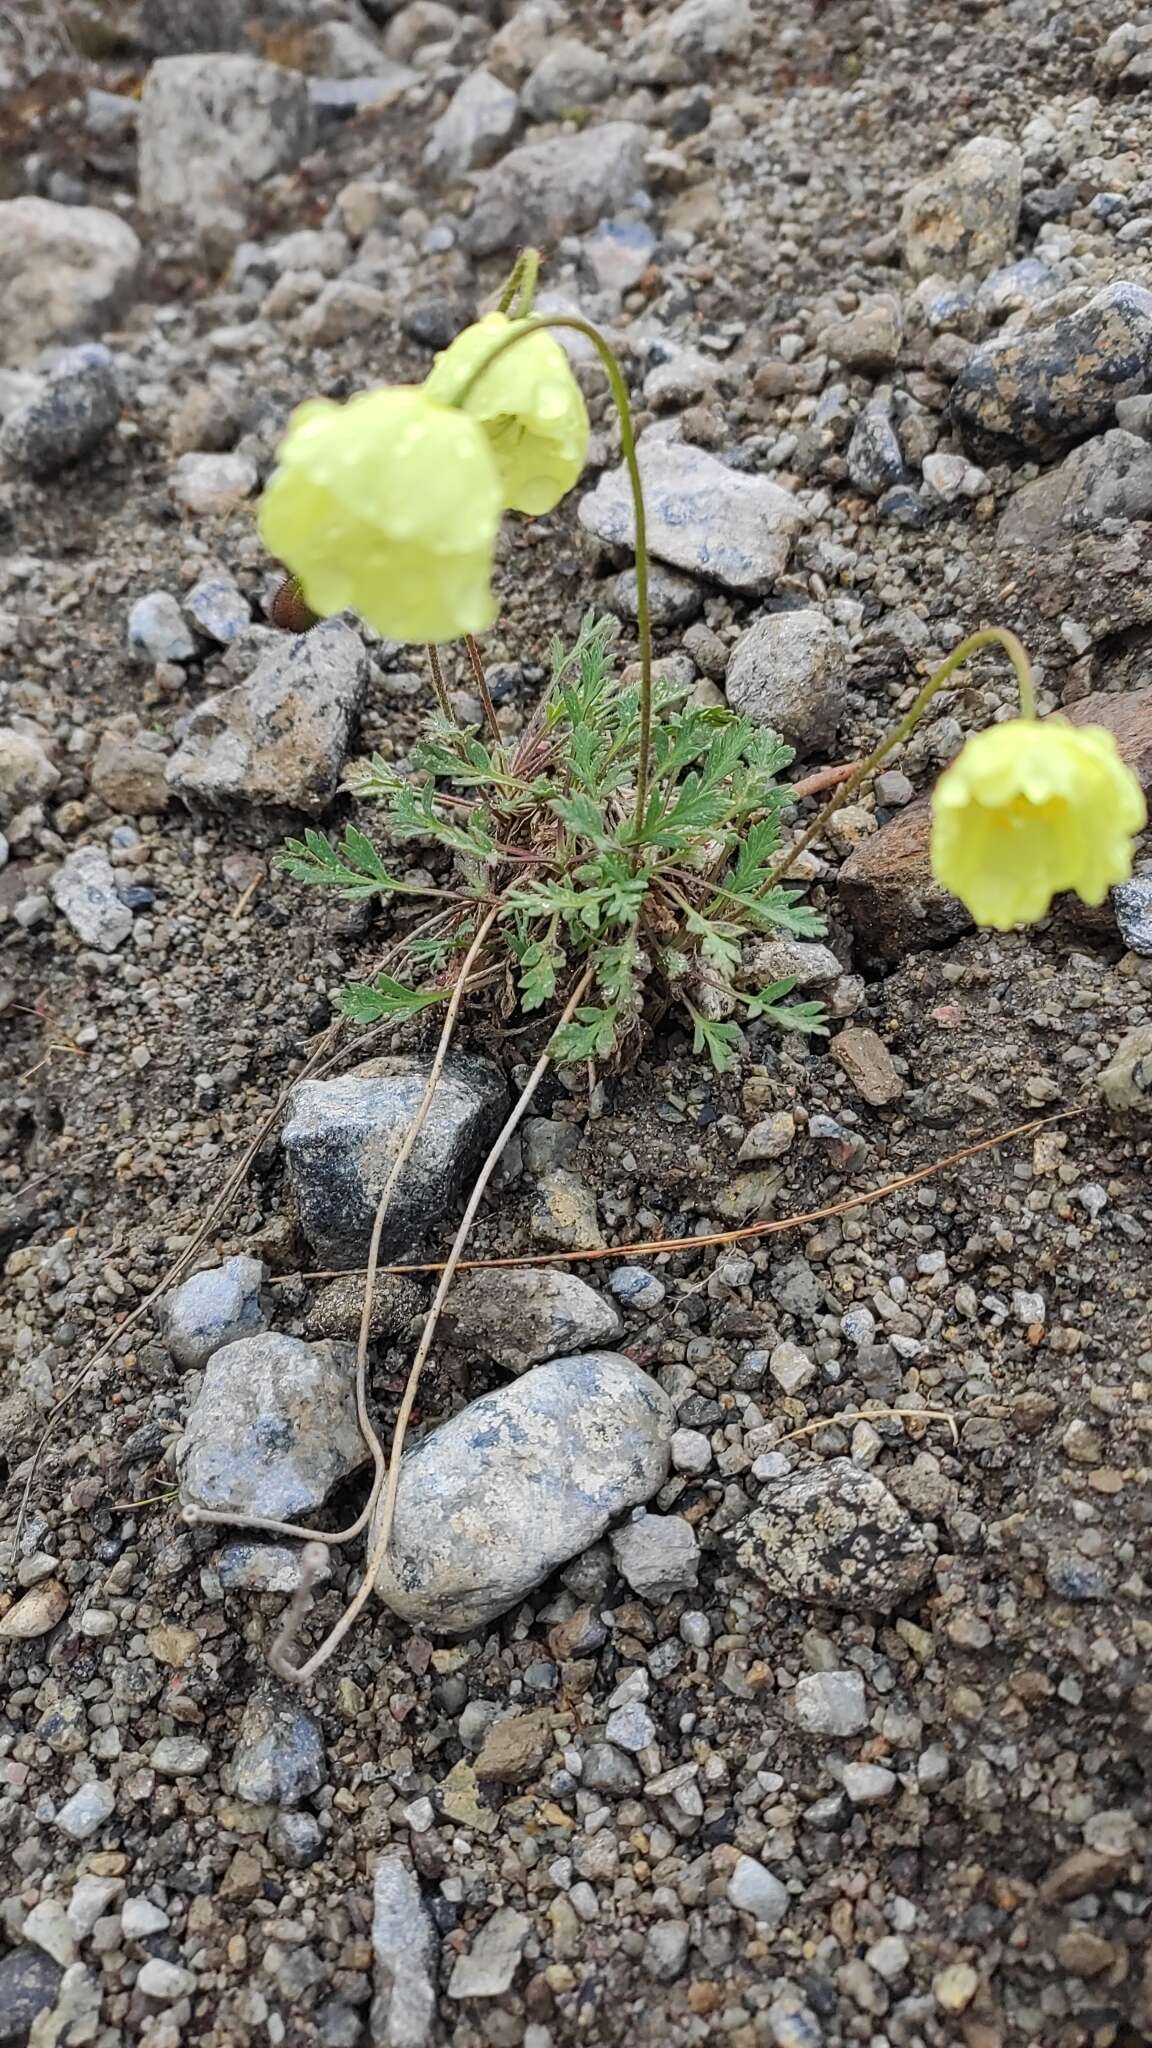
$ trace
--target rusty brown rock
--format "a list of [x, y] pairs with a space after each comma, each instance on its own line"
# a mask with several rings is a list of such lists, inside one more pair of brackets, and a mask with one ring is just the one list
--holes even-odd
[[[968, 929], [972, 921], [961, 903], [932, 881], [929, 863], [930, 811], [928, 796], [921, 797], [860, 846], [841, 869], [839, 880], [841, 902], [864, 949], [877, 958], [897, 959], [905, 952], [945, 943]], [[1095, 693], [1067, 707], [1063, 715], [1076, 725], [1097, 724], [1113, 731], [1122, 755], [1147, 793], [1152, 790], [1152, 691], [1151, 687], [1119, 695]]]
[[553, 1750], [551, 1722], [545, 1712], [509, 1716], [498, 1720], [489, 1727], [475, 1765], [477, 1778], [511, 1784], [523, 1783], [535, 1777]]
[[904, 1084], [896, 1070], [889, 1051], [875, 1031], [865, 1027], [849, 1026], [832, 1039], [830, 1049], [856, 1092], [870, 1105], [879, 1107], [893, 1104], [904, 1093]]

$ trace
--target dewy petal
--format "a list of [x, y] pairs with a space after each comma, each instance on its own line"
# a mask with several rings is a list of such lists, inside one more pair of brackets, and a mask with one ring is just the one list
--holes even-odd
[[1017, 719], [975, 735], [941, 778], [933, 795], [931, 862], [935, 879], [963, 901], [977, 923], [1004, 930], [1045, 915], [1055, 894], [1072, 889], [1089, 905], [1102, 903], [1109, 887], [1131, 874], [1131, 838], [1146, 823], [1146, 808], [1139, 784], [1120, 756], [1113, 734], [1101, 727], [1076, 728], [1055, 717], [1042, 723]]
[[485, 434], [467, 415], [431, 400], [415, 386], [365, 392], [343, 405], [313, 400], [295, 412], [259, 509], [260, 530], [268, 547], [298, 578], [306, 603], [322, 616], [351, 607], [388, 638], [437, 642], [488, 628], [497, 614], [489, 583], [503, 495], [499, 473]]
[[[587, 456], [589, 425], [583, 397], [561, 345], [548, 332], [527, 328], [521, 340], [505, 349], [479, 378], [464, 402], [465, 413], [479, 422], [489, 437], [501, 473], [506, 508], [534, 515], [549, 512], [578, 480]], [[436, 361], [423, 389], [432, 397], [452, 405], [502, 337], [527, 324], [509, 321], [504, 314], [491, 313], [464, 330]]]

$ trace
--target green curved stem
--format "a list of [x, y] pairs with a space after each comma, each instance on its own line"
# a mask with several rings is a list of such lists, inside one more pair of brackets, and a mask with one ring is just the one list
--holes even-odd
[[909, 736], [931, 701], [953, 674], [975, 653], [988, 646], [1000, 646], [1007, 653], [1016, 674], [1021, 717], [1032, 720], [1036, 715], [1034, 689], [1028, 656], [1018, 637], [1007, 628], [993, 627], [976, 631], [961, 642], [935, 671], [917, 695], [911, 707], [868, 758], [854, 769], [819, 813], [814, 822], [776, 866], [757, 893], [763, 895], [789, 872], [801, 854], [820, 836], [834, 813], [878, 771], [887, 756]]
[[[453, 402], [461, 409], [496, 360], [530, 333], [557, 328], [578, 332], [592, 342], [606, 372], [620, 422], [621, 450], [628, 474], [634, 512], [637, 595], [637, 621], [640, 657], [640, 724], [634, 810], [635, 833], [638, 841], [646, 815], [649, 787], [653, 690], [652, 671], [653, 661], [649, 590], [646, 513], [628, 390], [618, 359], [596, 327], [575, 315], [547, 315], [528, 319], [495, 342], [490, 353], [471, 373]], [[523, 255], [535, 257], [535, 251], [526, 251]]]

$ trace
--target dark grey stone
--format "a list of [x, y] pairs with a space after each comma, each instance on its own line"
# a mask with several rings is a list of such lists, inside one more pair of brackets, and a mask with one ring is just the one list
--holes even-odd
[[1117, 400], [1146, 391], [1152, 370], [1152, 292], [1136, 282], [1120, 280], [1102, 289], [1077, 311], [1045, 326], [1016, 331], [975, 349], [952, 387], [952, 417], [969, 437], [988, 437], [1022, 447], [1040, 449], [1081, 438], [1110, 422]]
[[39, 2014], [54, 2005], [63, 1975], [62, 1968], [42, 1950], [29, 1944], [15, 1948], [0, 1957], [0, 2048], [23, 2048], [30, 2029]]
[[269, 1687], [247, 1704], [243, 1717], [231, 1768], [235, 1795], [245, 1803], [293, 1808], [319, 1788], [324, 1780], [325, 1757], [320, 1729], [293, 1696]]
[[67, 351], [59, 360], [44, 391], [7, 416], [0, 438], [0, 449], [8, 460], [33, 477], [46, 478], [92, 452], [115, 428], [121, 412], [121, 400], [110, 352], [99, 344], [87, 344]]
[[[359, 1265], [366, 1256], [377, 1203], [394, 1158], [420, 1102], [431, 1063], [425, 1057], [404, 1055], [371, 1060], [337, 1078], [302, 1082], [292, 1092], [282, 1139], [290, 1181], [304, 1232], [319, 1259], [332, 1266]], [[507, 1113], [508, 1097], [503, 1073], [491, 1060], [456, 1054], [447, 1060], [429, 1115], [386, 1217], [381, 1243], [383, 1259], [400, 1259], [415, 1251], [460, 1196]]]

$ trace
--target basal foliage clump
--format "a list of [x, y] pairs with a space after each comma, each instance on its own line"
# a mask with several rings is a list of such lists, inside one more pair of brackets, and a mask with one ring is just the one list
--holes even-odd
[[496, 910], [488, 940], [471, 976], [504, 1014], [544, 1012], [579, 969], [592, 971], [588, 999], [551, 1042], [556, 1060], [622, 1061], [637, 1049], [646, 1023], [677, 1007], [692, 1026], [694, 1048], [723, 1073], [735, 1062], [743, 1024], [759, 1017], [809, 1034], [826, 1029], [819, 1004], [787, 1001], [793, 980], [744, 987], [741, 950], [748, 938], [783, 933], [812, 937], [822, 930], [820, 919], [772, 876], [789, 789], [779, 781], [793, 754], [777, 737], [723, 707], [693, 705], [684, 689], [656, 676], [644, 803], [636, 810], [642, 725], [640, 685], [620, 686], [613, 662], [615, 622], [588, 615], [572, 648], [553, 644], [551, 684], [525, 732], [511, 742], [432, 714], [403, 774], [378, 757], [352, 772], [350, 787], [381, 806], [375, 837], [350, 824], [338, 844], [316, 830], [290, 842], [281, 863], [291, 876], [355, 900], [420, 895], [421, 888], [393, 872], [394, 849], [406, 843], [440, 851], [451, 891], [428, 891], [431, 917], [400, 944], [405, 970], [346, 990], [340, 1007], [354, 1022], [373, 1023], [446, 1001], [484, 913]]

